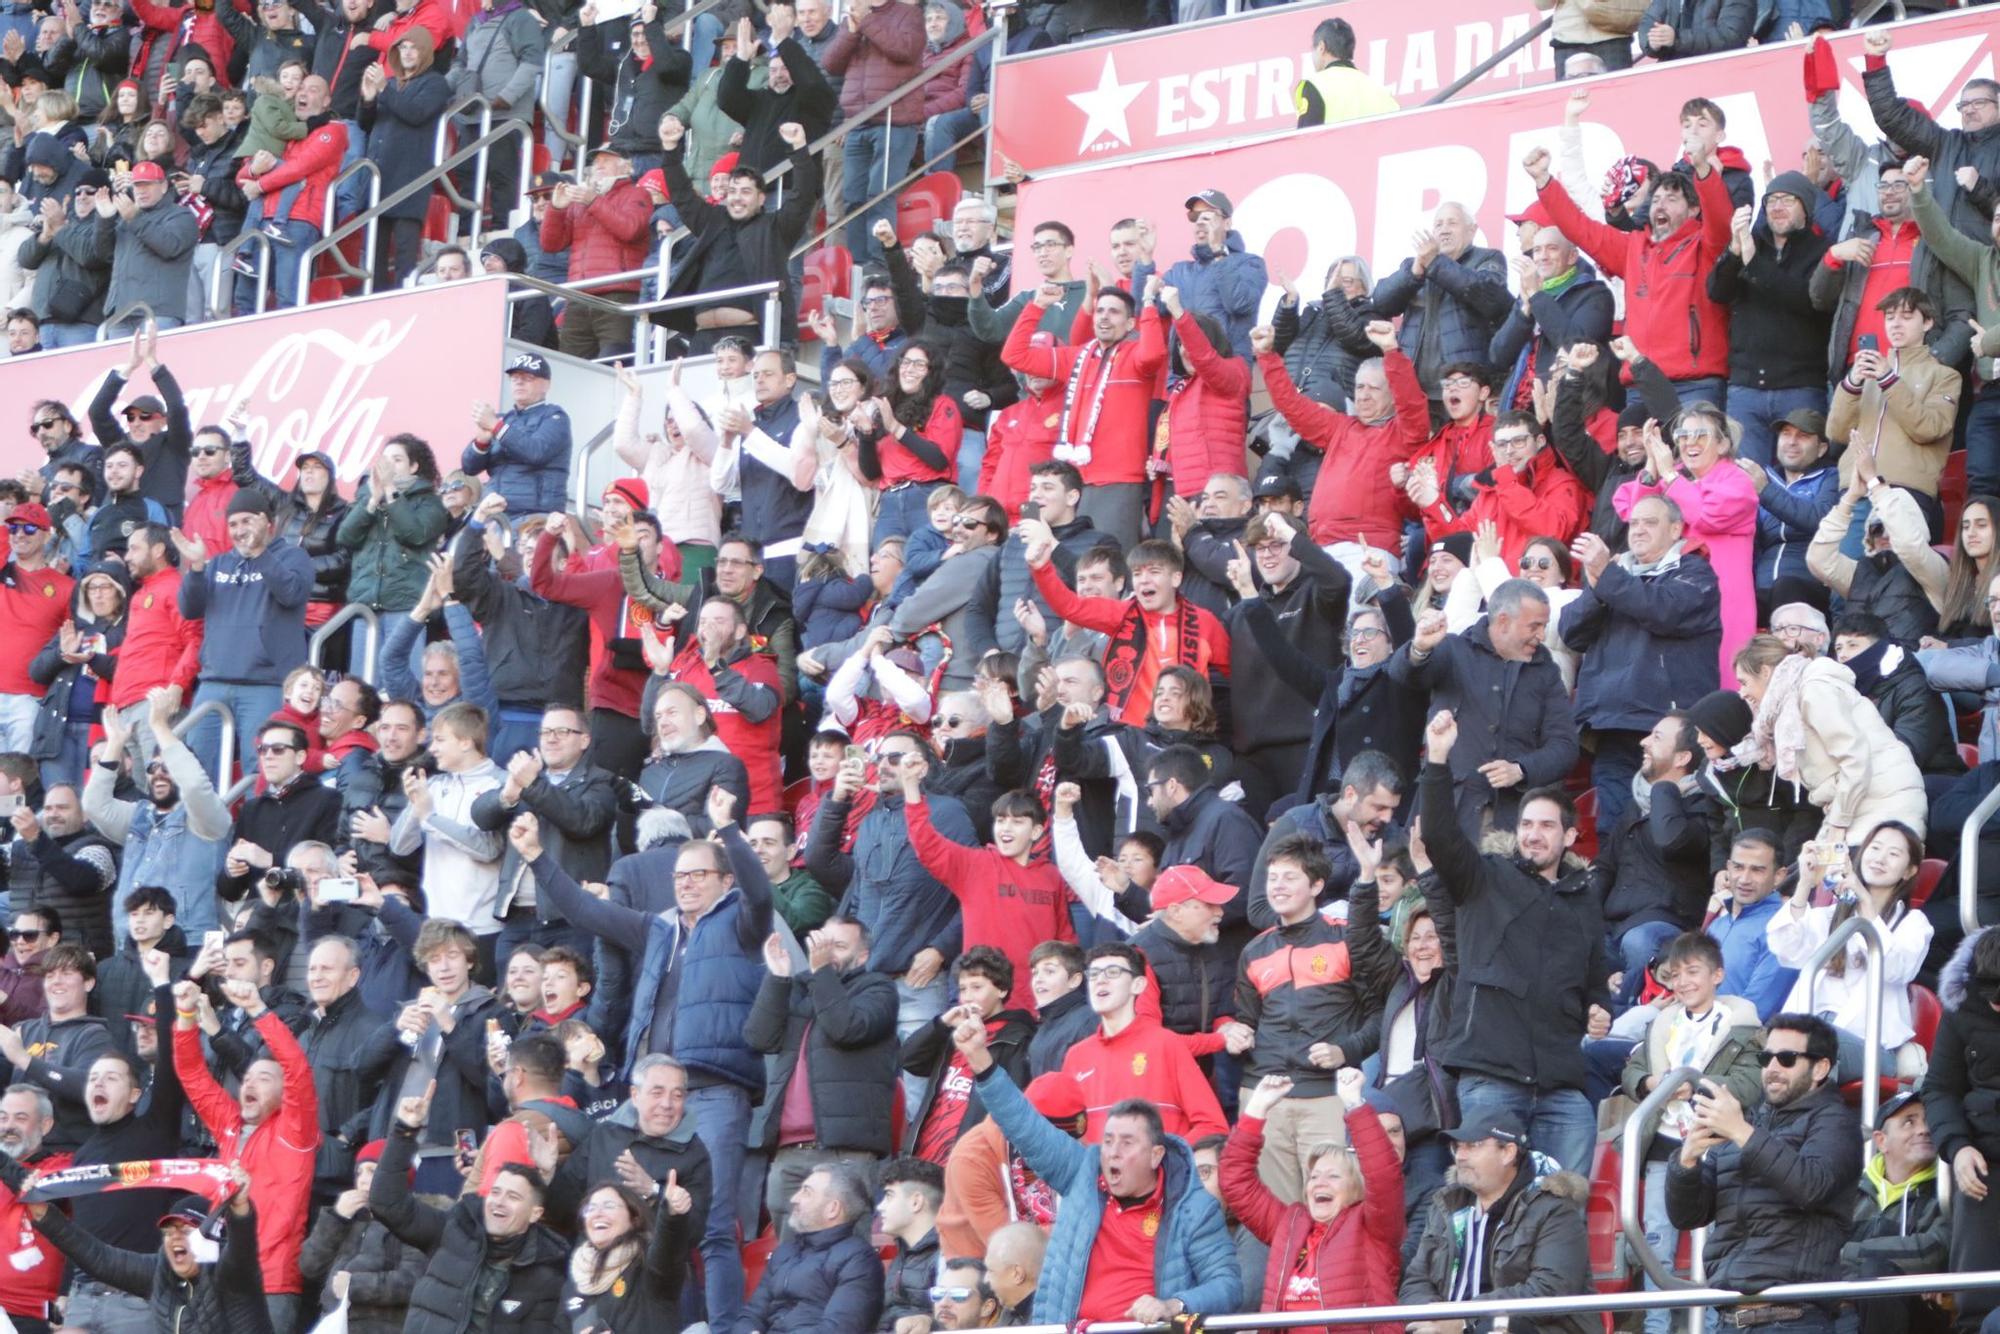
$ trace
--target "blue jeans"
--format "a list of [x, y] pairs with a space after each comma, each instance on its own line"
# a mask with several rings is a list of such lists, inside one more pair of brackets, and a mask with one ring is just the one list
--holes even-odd
[[965, 107], [933, 115], [925, 122], [923, 151], [927, 171], [951, 170], [956, 144], [974, 131], [986, 119], [986, 113]]
[[1531, 1147], [1556, 1160], [1564, 1168], [1587, 1176], [1596, 1132], [1596, 1111], [1578, 1089], [1538, 1090], [1526, 1085], [1467, 1072], [1459, 1078], [1458, 1094], [1461, 1122], [1469, 1124], [1504, 1112], [1515, 1115], [1527, 1126]]
[[[1666, 1208], [1666, 1184], [1669, 1160], [1662, 1160], [1645, 1163], [1642, 1208], [1642, 1220], [1647, 1246], [1669, 1272], [1673, 1269], [1679, 1245], [1680, 1233], [1669, 1220]], [[1679, 1312], [1656, 1310], [1646, 1312], [1644, 1322], [1646, 1334], [1670, 1334], [1670, 1330], [1683, 1319]], [[1642, 1273], [1645, 1291], [1659, 1290], [1650, 1276]]]
[[[1966, 428], [1967, 497], [2000, 494], [2000, 384], [1990, 384], [1983, 387], [1973, 401]], [[43, 338], [46, 343], [46, 325]]]
[[1608, 843], [1615, 825], [1632, 803], [1631, 782], [1641, 764], [1640, 743], [1643, 733], [1621, 730], [1597, 732], [1596, 737], [1597, 746], [1592, 764], [1592, 784], [1597, 794], [1596, 829], [1600, 848]]
[[689, 49], [692, 62], [692, 79], [697, 83], [713, 61], [717, 46], [724, 32], [723, 22], [711, 11], [698, 16], [694, 21]]
[[871, 539], [871, 548], [878, 548], [885, 539], [891, 537], [906, 538], [929, 524], [928, 498], [941, 482], [920, 482], [886, 490], [880, 494], [877, 515]]
[[[1718, 408], [1726, 407], [1729, 387], [1723, 377], [1704, 377], [1672, 383], [1682, 407], [1698, 402], [1706, 402]], [[1662, 423], [1663, 429], [1668, 424]]]
[[[895, 979], [898, 1004], [896, 1030], [899, 1043], [907, 1040], [912, 1033], [928, 1024], [945, 1010], [948, 1002], [947, 982], [948, 970], [941, 970], [940, 975], [924, 988], [913, 988], [901, 976]], [[914, 1119], [928, 1082], [928, 1077], [905, 1072], [902, 1078], [907, 1117]]]
[[1743, 435], [1737, 453], [1767, 466], [1772, 462], [1775, 440], [1783, 418], [1794, 410], [1805, 409], [1824, 413], [1827, 406], [1827, 393], [1814, 387], [1767, 390], [1732, 383], [1728, 388], [1729, 413], [1742, 425]]
[[80, 793], [86, 764], [88, 760], [89, 738], [92, 725], [88, 720], [80, 722], [72, 721], [65, 726], [59, 754], [54, 760], [43, 760], [40, 766], [44, 788], [62, 785], [76, 787]]
[[1630, 928], [1615, 939], [1613, 953], [1621, 958], [1624, 975], [1617, 999], [1620, 1010], [1628, 1008], [1635, 1003], [1644, 986], [1648, 966], [1664, 944], [1681, 934], [1682, 928], [1670, 922], [1648, 922]]
[[[851, 213], [905, 174], [917, 148], [918, 124], [888, 126], [868, 125], [848, 130], [842, 151], [843, 173], [842, 214]], [[895, 199], [893, 195], [851, 219], [846, 228], [847, 246], [856, 263], [881, 262], [884, 254], [870, 232], [878, 219], [895, 220]]]
[[[272, 241], [271, 271], [273, 288], [268, 307], [275, 309], [292, 307], [297, 304], [299, 274], [303, 251], [321, 237], [319, 226], [309, 222], [293, 220], [275, 224], [277, 234]], [[238, 274], [235, 282], [234, 311], [238, 316], [250, 313], [255, 309], [257, 287], [255, 276]], [[254, 246], [243, 252], [255, 263]], [[261, 225], [252, 221], [245, 226]]]
[[40, 331], [40, 341], [45, 348], [53, 349], [87, 345], [97, 341], [98, 326], [94, 324], [49, 322], [42, 325]]
[[987, 434], [983, 431], [973, 430], [968, 426], [963, 433], [957, 457], [958, 486], [970, 496], [979, 492], [979, 477], [987, 447]]
[[[260, 725], [283, 706], [281, 686], [209, 681], [204, 681], [198, 687], [189, 708], [216, 699], [231, 711], [236, 727], [237, 763], [240, 774], [255, 772], [257, 735]], [[220, 721], [215, 715], [208, 715], [197, 721], [185, 738], [190, 749], [211, 777], [217, 773], [220, 741]], [[226, 791], [229, 782], [218, 783], [218, 791]]]
[[713, 1187], [710, 1213], [700, 1247], [703, 1262], [709, 1323], [713, 1330], [733, 1329], [744, 1300], [745, 1273], [741, 1262], [736, 1184], [741, 1172], [751, 1111], [748, 1092], [734, 1084], [718, 1083], [688, 1089], [687, 1113], [694, 1118], [696, 1133], [709, 1153]]

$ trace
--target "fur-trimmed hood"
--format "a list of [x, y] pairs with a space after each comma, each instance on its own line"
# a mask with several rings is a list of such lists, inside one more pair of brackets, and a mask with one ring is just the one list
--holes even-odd
[[[1523, 1199], [1537, 1192], [1543, 1192], [1581, 1208], [1587, 1207], [1590, 1193], [1590, 1182], [1580, 1174], [1563, 1168], [1547, 1155], [1537, 1151], [1531, 1151], [1529, 1161], [1535, 1173], [1534, 1179], [1522, 1194]], [[1448, 1170], [1437, 1198], [1445, 1208], [1454, 1210], [1475, 1204], [1473, 1191], [1457, 1182], [1456, 1167]]]
[[1945, 1011], [1955, 1011], [1961, 1008], [1970, 992], [1973, 978], [1973, 956], [1978, 940], [1995, 927], [1983, 927], [1963, 939], [1944, 968], [1940, 971], [1938, 994]]

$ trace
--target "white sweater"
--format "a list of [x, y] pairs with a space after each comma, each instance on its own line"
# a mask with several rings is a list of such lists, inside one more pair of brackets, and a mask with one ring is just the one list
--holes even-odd
[[[1885, 929], [1881, 1044], [1891, 1049], [1902, 1045], [1915, 1037], [1907, 989], [1926, 959], [1933, 933], [1932, 922], [1921, 912], [1905, 912], [1892, 928]], [[1818, 1006], [1808, 1011], [1809, 978], [1801, 972], [1783, 1006], [1787, 1012], [1816, 1012], [1834, 1025], [1857, 1035], [1863, 1035], [1866, 997], [1865, 947], [1856, 939], [1849, 942], [1844, 976], [1823, 975], [1818, 986]], [[1766, 934], [1774, 956], [1787, 967], [1800, 968], [1828, 938], [1835, 905], [1809, 908], [1802, 915], [1788, 903], [1769, 918]]]

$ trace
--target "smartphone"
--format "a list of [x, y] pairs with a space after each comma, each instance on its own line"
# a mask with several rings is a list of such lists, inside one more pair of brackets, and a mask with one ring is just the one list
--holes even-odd
[[0, 795], [0, 818], [10, 818], [21, 805], [22, 799], [19, 794]]
[[846, 759], [866, 764], [868, 759], [867, 752], [862, 746], [851, 744], [845, 748], [844, 754]]
[[1022, 518], [1039, 520], [1041, 516], [1041, 507], [1038, 501], [1026, 501], [1020, 507], [1020, 514]]
[[344, 902], [354, 902], [358, 897], [359, 888], [357, 879], [349, 877], [329, 877], [320, 881], [317, 893], [319, 901], [323, 903]]
[[227, 932], [220, 929], [212, 929], [203, 934], [203, 951], [213, 950], [219, 952], [223, 947], [227, 937]]
[[1857, 341], [1857, 350], [1864, 352], [1879, 352], [1880, 345], [1878, 336], [1871, 333], [1860, 335]]

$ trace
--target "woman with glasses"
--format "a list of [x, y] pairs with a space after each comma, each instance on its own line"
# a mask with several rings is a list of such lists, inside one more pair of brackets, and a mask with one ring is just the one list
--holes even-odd
[[854, 421], [858, 443], [857, 461], [863, 476], [883, 489], [871, 544], [878, 545], [887, 537], [906, 537], [925, 522], [925, 503], [932, 489], [954, 480], [965, 423], [956, 402], [942, 391], [945, 372], [943, 353], [929, 340], [917, 339], [905, 344], [895, 360], [886, 394], [859, 406]]
[[[1645, 496], [1663, 494], [1679, 507], [1685, 527], [1685, 545], [1705, 547], [1720, 590], [1722, 617], [1719, 675], [1724, 687], [1736, 683], [1731, 664], [1738, 650], [1756, 633], [1758, 621], [1754, 565], [1754, 546], [1759, 509], [1756, 489], [1746, 473], [1733, 463], [1742, 428], [1715, 406], [1699, 401], [1685, 407], [1673, 424], [1671, 445], [1650, 422], [1646, 430], [1647, 464], [1638, 477], [1620, 487], [1614, 499], [1619, 516], [1629, 521], [1634, 506]], [[1624, 338], [1612, 344], [1623, 355]]]
[[1152, 757], [1172, 745], [1192, 746], [1204, 756], [1212, 782], [1219, 790], [1234, 781], [1234, 754], [1219, 734], [1212, 688], [1204, 673], [1176, 664], [1162, 669], [1155, 683], [1150, 717], [1143, 727], [1123, 723], [1103, 730], [1076, 725], [1060, 727], [1052, 753], [1058, 779], [1080, 783], [1111, 778], [1118, 781], [1119, 835], [1138, 830], [1160, 833], [1160, 826], [1144, 796]]
[[792, 443], [802, 471], [809, 458], [808, 484], [814, 490], [814, 503], [803, 534], [804, 542], [836, 548], [850, 571], [864, 570], [875, 544], [870, 541], [880, 492], [863, 471], [859, 459], [859, 439], [854, 428], [854, 413], [861, 404], [873, 400], [881, 393], [876, 378], [864, 362], [850, 356], [836, 363], [826, 377], [824, 395], [801, 401], [800, 428]]
[[[1773, 956], [1785, 967], [1800, 968], [1848, 920], [1858, 917], [1877, 924], [1884, 944], [1879, 980], [1868, 977], [1865, 946], [1856, 938], [1826, 964], [1816, 984], [1803, 970], [1781, 1008], [1788, 1012], [1815, 1012], [1834, 1026], [1840, 1041], [1839, 1076], [1844, 1082], [1862, 1077], [1865, 1016], [1870, 991], [1880, 982], [1882, 1074], [1914, 1081], [1922, 1079], [1927, 1057], [1915, 1037], [1908, 992], [1929, 951], [1934, 928], [1926, 915], [1909, 904], [1921, 872], [1923, 845], [1919, 832], [1893, 819], [1873, 826], [1859, 842], [1808, 842], [1799, 859], [1797, 884], [1786, 906], [1770, 917], [1766, 930]], [[1813, 899], [1828, 891], [1833, 901], [1814, 907]]]
[[579, 1212], [578, 1242], [571, 1256], [559, 1306], [558, 1330], [566, 1334], [672, 1334], [681, 1329], [680, 1298], [697, 1232], [691, 1220], [693, 1196], [675, 1180], [658, 1184], [660, 1212], [656, 1223], [654, 1206], [626, 1184], [602, 1184], [588, 1194]]
[[[1322, 1142], [1309, 1149], [1302, 1202], [1288, 1204], [1274, 1194], [1259, 1176], [1258, 1161], [1264, 1147], [1266, 1120], [1292, 1090], [1290, 1077], [1266, 1074], [1243, 1104], [1241, 1119], [1222, 1151], [1220, 1166], [1222, 1199], [1239, 1221], [1270, 1248], [1258, 1311], [1309, 1311], [1334, 1307], [1394, 1305], [1396, 1298], [1405, 1225], [1402, 1165], [1374, 1109], [1363, 1099], [1364, 1075], [1352, 1067], [1337, 1076], [1336, 1090], [1342, 1102], [1348, 1143]], [[1372, 1334], [1401, 1334], [1400, 1322], [1360, 1327]]]
[[41, 762], [43, 787], [81, 785], [91, 732], [110, 689], [126, 627], [125, 614], [130, 583], [122, 565], [114, 561], [81, 577], [73, 589], [69, 618], [29, 664], [28, 676], [45, 691], [34, 729], [33, 757]]

